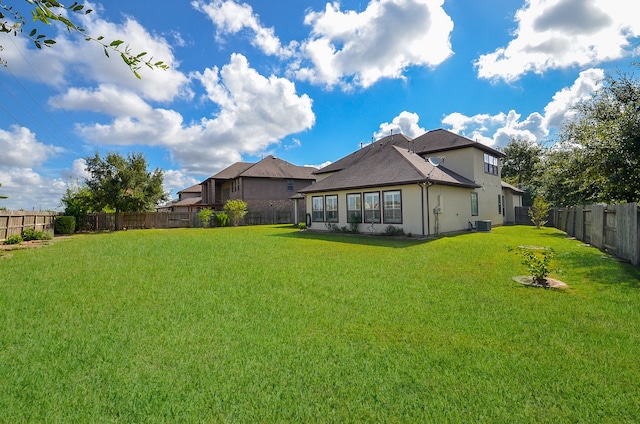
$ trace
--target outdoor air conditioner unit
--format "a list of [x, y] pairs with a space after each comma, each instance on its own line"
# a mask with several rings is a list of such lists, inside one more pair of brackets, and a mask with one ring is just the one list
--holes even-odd
[[492, 222], [489, 220], [476, 220], [475, 222], [476, 228], [478, 232], [490, 232], [491, 230]]

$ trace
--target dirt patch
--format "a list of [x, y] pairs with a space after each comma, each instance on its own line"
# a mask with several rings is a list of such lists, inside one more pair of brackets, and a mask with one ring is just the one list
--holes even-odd
[[560, 289], [565, 289], [569, 287], [566, 283], [556, 279], [547, 277], [546, 280], [547, 285], [542, 285], [535, 282], [533, 276], [517, 276], [512, 278], [517, 283], [533, 287], [547, 288]]

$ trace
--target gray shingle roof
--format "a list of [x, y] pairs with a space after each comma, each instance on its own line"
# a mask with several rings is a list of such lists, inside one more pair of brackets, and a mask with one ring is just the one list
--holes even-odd
[[307, 167], [294, 165], [288, 162], [270, 155], [256, 163], [239, 162], [235, 163], [209, 178], [220, 180], [227, 180], [242, 177], [276, 178], [291, 179], [303, 179], [314, 180], [315, 176], [313, 174], [317, 169], [313, 167]]
[[412, 146], [408, 147], [410, 149], [421, 155], [449, 150], [471, 147], [477, 148], [498, 157], [505, 157], [505, 154], [488, 146], [444, 129], [436, 129], [425, 133], [411, 140]]
[[183, 193], [201, 193], [201, 184], [197, 183], [199, 184], [196, 184], [181, 190], [177, 192], [178, 194]]
[[443, 166], [435, 167], [418, 155], [406, 149], [394, 145], [390, 136], [363, 148], [353, 154], [341, 159], [333, 169], [336, 173], [300, 191], [302, 193], [308, 193], [332, 190], [342, 190], [423, 182], [428, 180], [434, 183], [464, 187], [475, 188], [480, 186]]

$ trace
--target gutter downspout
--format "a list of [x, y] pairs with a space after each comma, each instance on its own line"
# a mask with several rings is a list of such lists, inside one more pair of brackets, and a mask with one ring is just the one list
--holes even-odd
[[424, 189], [426, 184], [423, 182], [418, 183], [418, 184], [421, 188], [421, 202], [422, 212], [421, 216], [422, 232], [422, 238], [426, 237], [425, 236], [425, 223], [424, 214], [425, 210], [424, 199]]
[[426, 190], [427, 210], [427, 237], [431, 236], [430, 235], [430, 213], [429, 194], [429, 188], [431, 184], [428, 179], [426, 182]]

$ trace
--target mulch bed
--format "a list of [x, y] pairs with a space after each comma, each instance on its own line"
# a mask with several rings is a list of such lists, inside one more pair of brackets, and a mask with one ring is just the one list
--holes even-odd
[[542, 285], [535, 282], [533, 276], [517, 276], [512, 278], [517, 283], [533, 287], [546, 288], [561, 289], [565, 289], [569, 287], [566, 283], [556, 279], [548, 277], [546, 279], [546, 285]]

